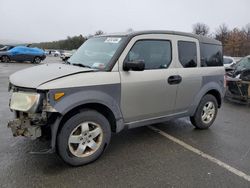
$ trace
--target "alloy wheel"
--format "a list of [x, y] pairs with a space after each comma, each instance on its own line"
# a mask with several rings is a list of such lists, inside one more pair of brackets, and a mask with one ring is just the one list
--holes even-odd
[[97, 151], [101, 144], [103, 139], [103, 131], [100, 125], [96, 123], [92, 122], [83, 122], [74, 129], [71, 133], [68, 140], [68, 144], [69, 150], [74, 156], [79, 157], [86, 157], [91, 155], [95, 152]]
[[203, 108], [202, 113], [202, 121], [207, 124], [211, 122], [213, 119], [215, 115], [215, 106], [213, 102], [210, 101], [206, 103]]

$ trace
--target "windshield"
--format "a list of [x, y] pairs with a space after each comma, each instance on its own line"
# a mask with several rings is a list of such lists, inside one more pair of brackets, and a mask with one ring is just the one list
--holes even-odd
[[95, 69], [104, 70], [109, 66], [107, 66], [114, 55], [118, 48], [121, 44], [123, 40], [123, 37], [97, 37], [95, 38], [91, 38], [84, 42], [82, 46], [76, 51], [68, 61], [69, 64], [75, 65], [92, 68]]
[[245, 69], [250, 69], [250, 57], [246, 57], [241, 60], [239, 62], [236, 67], [237, 72], [238, 71], [241, 71]]

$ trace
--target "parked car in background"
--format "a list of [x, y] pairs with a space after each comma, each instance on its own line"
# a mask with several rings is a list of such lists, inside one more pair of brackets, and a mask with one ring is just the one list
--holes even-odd
[[236, 66], [236, 62], [234, 58], [229, 56], [223, 56], [223, 64], [225, 68], [230, 68], [234, 66], [235, 64]]
[[15, 47], [16, 46], [7, 45], [2, 47], [1, 46], [0, 51], [7, 51]]
[[9, 50], [5, 51], [1, 51], [0, 54], [0, 58], [1, 62], [5, 62], [6, 63], [12, 61], [19, 61], [17, 62], [29, 61], [33, 63], [39, 63], [46, 58], [45, 53], [44, 51], [38, 48], [32, 48], [24, 46], [17, 46]]
[[250, 55], [243, 58], [235, 65], [234, 69], [226, 74], [227, 89], [226, 94], [227, 99], [242, 103], [250, 103]]
[[250, 55], [247, 56], [243, 58], [235, 65], [234, 74], [235, 75], [236, 75], [243, 71], [247, 69], [250, 69]]
[[62, 54], [57, 50], [49, 50], [48, 52], [48, 56], [49, 55], [56, 57], [58, 57]]
[[73, 55], [76, 50], [72, 50], [70, 51], [66, 51], [62, 53], [61, 54], [60, 58], [64, 61], [66, 61]]

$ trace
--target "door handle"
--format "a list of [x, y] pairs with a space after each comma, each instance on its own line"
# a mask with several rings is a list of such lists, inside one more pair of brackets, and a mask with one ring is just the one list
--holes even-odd
[[182, 77], [179, 75], [171, 75], [173, 76], [169, 76], [168, 81], [169, 84], [171, 85], [178, 84], [182, 81]]

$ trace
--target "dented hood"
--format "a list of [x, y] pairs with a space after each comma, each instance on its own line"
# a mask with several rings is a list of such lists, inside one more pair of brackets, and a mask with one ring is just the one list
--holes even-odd
[[49, 64], [41, 65], [25, 69], [17, 72], [11, 75], [9, 78], [11, 84], [17, 86], [27, 88], [34, 88], [34, 89], [43, 84], [56, 79], [75, 74], [86, 72], [91, 72], [95, 70], [87, 68], [64, 64], [54, 63], [53, 64]]

